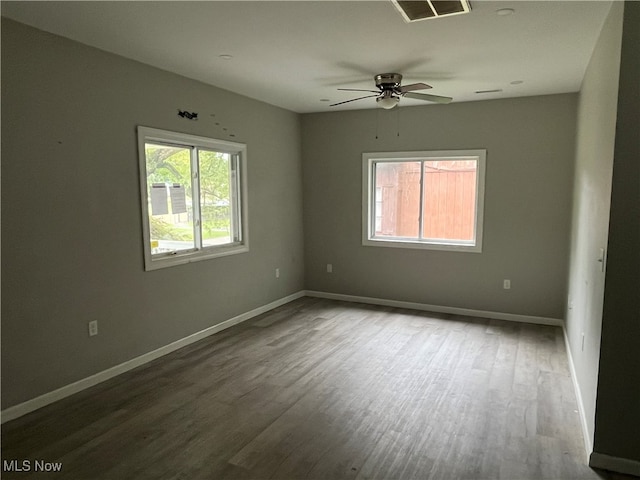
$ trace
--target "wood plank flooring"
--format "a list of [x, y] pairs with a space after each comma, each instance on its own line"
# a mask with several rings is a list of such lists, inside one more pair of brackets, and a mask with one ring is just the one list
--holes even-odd
[[[557, 328], [314, 299], [304, 297], [127, 373], [2, 426], [2, 460], [30, 460], [31, 472], [3, 472], [2, 478], [132, 479], [609, 479], [608, 473], [588, 469], [561, 329]], [[35, 460], [63, 463], [61, 472], [44, 474], [34, 471]]]

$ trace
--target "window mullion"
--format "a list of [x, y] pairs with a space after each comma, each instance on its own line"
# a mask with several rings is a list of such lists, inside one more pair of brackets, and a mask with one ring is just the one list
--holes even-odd
[[192, 207], [193, 217], [194, 241], [196, 249], [202, 249], [202, 232], [201, 209], [200, 200], [201, 196], [200, 194], [199, 155], [199, 150], [195, 147], [191, 149], [191, 165], [192, 187]]
[[247, 206], [243, 203], [242, 192], [242, 176], [246, 174], [242, 169], [242, 154], [235, 154], [231, 156], [232, 162], [233, 185], [234, 187], [231, 192], [232, 198], [233, 217], [232, 230], [235, 242], [244, 242], [246, 233], [244, 230], [243, 217], [243, 210]]
[[230, 223], [231, 221], [230, 230], [232, 237], [231, 242], [239, 242], [241, 238], [239, 207], [238, 195], [239, 189], [239, 171], [238, 173], [239, 165], [239, 155], [235, 154], [230, 155], [229, 170], [229, 179], [231, 202]]
[[423, 236], [424, 218], [424, 197], [425, 193], [424, 176], [424, 160], [420, 160], [420, 188], [419, 221], [419, 226], [418, 237], [421, 241], [425, 238]]
[[376, 198], [375, 194], [377, 182], [376, 175], [376, 171], [377, 163], [372, 161], [371, 170], [371, 183], [369, 187], [369, 202], [368, 200], [369, 208], [369, 236], [374, 238], [376, 231], [375, 222], [377, 205], [376, 204]]

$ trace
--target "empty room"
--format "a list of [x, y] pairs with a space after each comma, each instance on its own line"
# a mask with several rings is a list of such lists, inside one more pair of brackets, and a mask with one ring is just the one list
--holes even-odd
[[2, 2], [1, 46], [2, 176], [1, 378], [2, 478], [14, 479], [552, 479], [619, 480], [640, 477], [640, 81], [640, 1], [277, 1]]

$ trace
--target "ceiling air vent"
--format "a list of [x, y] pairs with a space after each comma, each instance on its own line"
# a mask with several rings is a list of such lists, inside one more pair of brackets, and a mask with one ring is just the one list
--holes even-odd
[[466, 13], [470, 12], [470, 5], [468, 0], [391, 0], [394, 5], [408, 23], [427, 19]]

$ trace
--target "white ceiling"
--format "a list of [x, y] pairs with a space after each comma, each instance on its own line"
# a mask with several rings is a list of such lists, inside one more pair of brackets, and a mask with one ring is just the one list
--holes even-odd
[[[89, 1], [1, 2], [2, 15], [53, 33], [210, 84], [297, 112], [315, 112], [342, 109], [375, 108], [375, 99], [367, 99], [332, 108], [328, 104], [361, 96], [356, 92], [338, 92], [337, 87], [370, 89], [374, 87], [373, 74], [395, 71], [404, 75], [403, 84], [426, 82], [434, 87], [425, 93], [454, 97], [454, 102], [578, 91], [597, 38], [611, 5], [609, 1], [471, 1], [472, 12], [467, 14], [406, 24], [390, 1], [215, 1], [111, 2]], [[403, 98], [401, 105], [423, 105], [420, 101]], [[498, 16], [496, 10], [513, 8], [513, 15]], [[475, 91], [501, 89], [500, 93], [475, 94]], [[233, 55], [231, 59], [223, 59], [219, 55]]]

